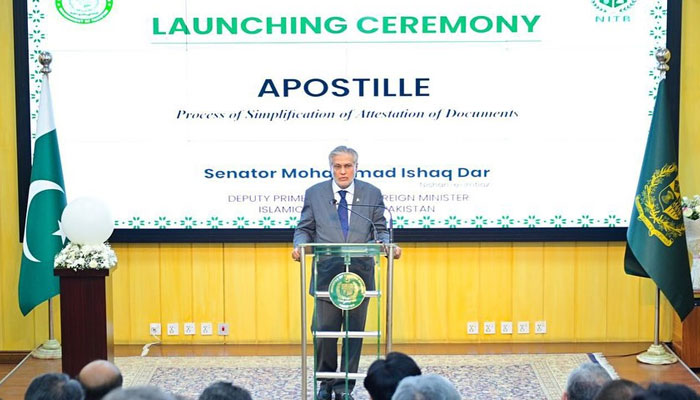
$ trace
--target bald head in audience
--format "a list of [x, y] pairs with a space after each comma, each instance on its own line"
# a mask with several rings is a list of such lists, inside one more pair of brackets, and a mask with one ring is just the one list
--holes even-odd
[[113, 390], [122, 386], [123, 380], [120, 370], [111, 362], [104, 360], [95, 360], [84, 366], [77, 377], [85, 392], [85, 400], [100, 400]]

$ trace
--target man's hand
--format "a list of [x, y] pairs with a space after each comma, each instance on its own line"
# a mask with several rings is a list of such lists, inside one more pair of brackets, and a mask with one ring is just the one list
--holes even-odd
[[402, 253], [402, 250], [398, 245], [394, 247], [394, 259], [398, 259], [401, 257]]
[[391, 248], [393, 248], [393, 257], [394, 259], [398, 259], [400, 258], [402, 253], [402, 249], [397, 245], [392, 246], [394, 247], [384, 246], [383, 252], [388, 255], [388, 250]]
[[300, 249], [299, 247], [295, 247], [291, 254], [293, 260], [296, 261], [300, 261], [301, 254]]

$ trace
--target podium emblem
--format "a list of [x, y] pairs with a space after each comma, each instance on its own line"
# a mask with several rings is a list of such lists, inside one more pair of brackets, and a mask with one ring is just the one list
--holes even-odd
[[338, 308], [342, 310], [351, 310], [359, 306], [365, 298], [366, 285], [360, 276], [351, 272], [344, 272], [335, 276], [331, 281], [329, 285], [329, 296], [332, 303]]

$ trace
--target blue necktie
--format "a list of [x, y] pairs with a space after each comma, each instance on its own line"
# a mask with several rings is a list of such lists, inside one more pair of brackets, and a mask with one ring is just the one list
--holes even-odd
[[346, 190], [340, 190], [339, 193], [341, 199], [340, 200], [339, 205], [337, 210], [341, 226], [342, 231], [345, 238], [347, 238], [348, 233], [349, 229], [348, 216], [348, 204], [346, 200], [346, 196], [347, 192]]

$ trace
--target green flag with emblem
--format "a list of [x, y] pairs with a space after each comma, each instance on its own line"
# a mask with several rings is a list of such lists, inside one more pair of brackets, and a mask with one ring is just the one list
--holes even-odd
[[666, 86], [666, 80], [662, 79], [659, 84], [656, 101], [629, 227], [627, 231], [627, 245], [625, 253], [625, 272], [632, 275], [651, 278], [673, 306], [682, 321], [693, 309], [693, 294], [681, 204], [680, 185], [678, 177], [678, 159], [677, 136], [674, 131], [670, 111]]
[[25, 316], [38, 305], [59, 293], [59, 280], [53, 274], [54, 257], [64, 246], [65, 236], [60, 224], [60, 217], [66, 205], [65, 187], [63, 180], [57, 135], [54, 123], [48, 77], [44, 75], [41, 91], [30, 183], [28, 197], [18, 291], [19, 305], [21, 311]]

